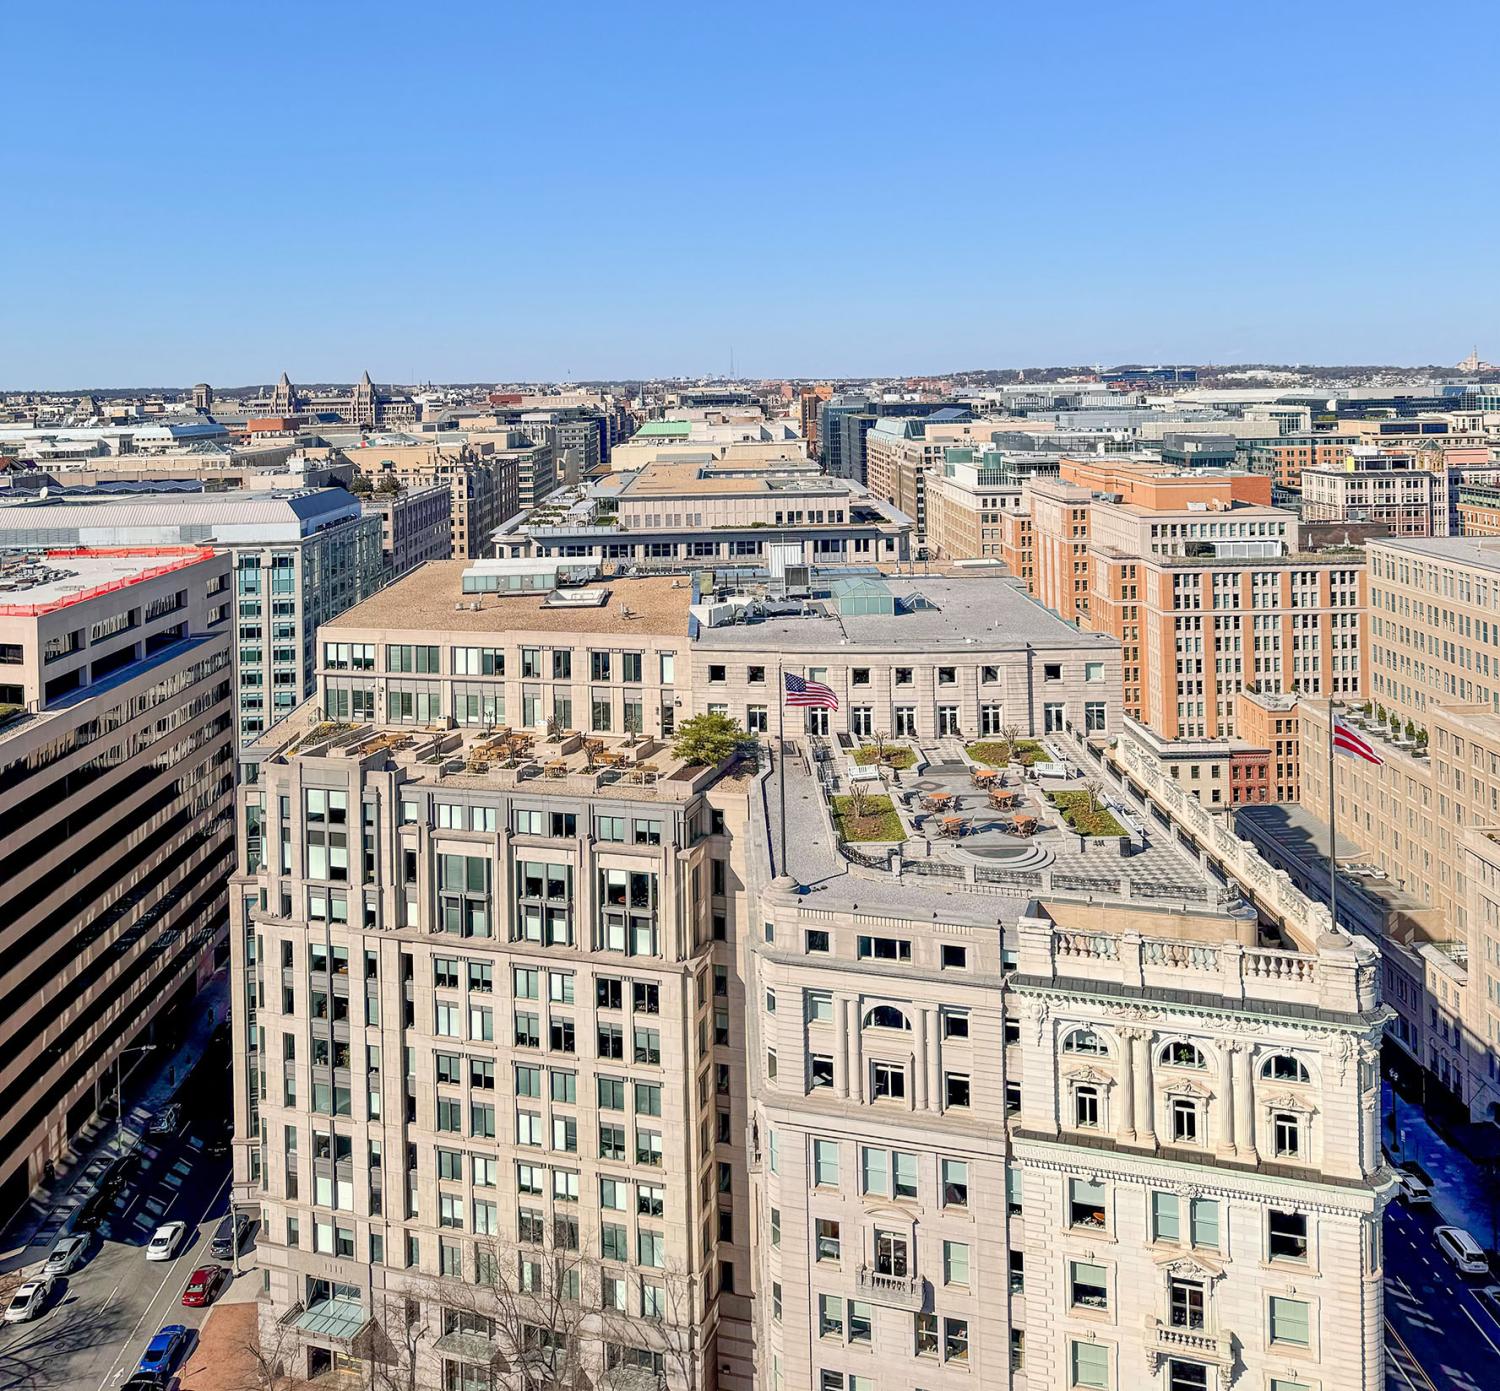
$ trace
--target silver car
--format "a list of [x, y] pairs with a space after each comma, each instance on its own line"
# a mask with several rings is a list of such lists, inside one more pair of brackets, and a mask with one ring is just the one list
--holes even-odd
[[51, 1277], [67, 1275], [84, 1261], [90, 1244], [88, 1234], [65, 1235], [55, 1243], [42, 1268], [42, 1274]]
[[44, 1310], [52, 1288], [52, 1277], [42, 1275], [26, 1282], [18, 1288], [2, 1316], [5, 1323], [25, 1322], [35, 1318]]

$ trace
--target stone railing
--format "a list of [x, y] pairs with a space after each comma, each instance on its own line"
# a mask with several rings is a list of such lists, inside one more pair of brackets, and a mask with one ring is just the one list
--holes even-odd
[[857, 1288], [861, 1294], [882, 1305], [920, 1312], [925, 1302], [925, 1281], [920, 1277], [912, 1275], [902, 1276], [880, 1273], [869, 1265], [861, 1264], [857, 1269]]
[[[1346, 990], [1353, 995], [1354, 953], [1337, 953], [1338, 962], [1349, 969], [1339, 973], [1328, 956], [1247, 947], [1237, 943], [1145, 936], [1135, 931], [1111, 932], [1059, 927], [1046, 918], [1022, 918], [1019, 925], [1021, 945], [1019, 968], [1023, 974], [1054, 978], [1085, 978], [1133, 989], [1167, 989], [1219, 996], [1227, 1000], [1264, 999], [1329, 1006], [1331, 991]], [[1340, 1004], [1348, 1010], [1357, 1007], [1352, 999]]]

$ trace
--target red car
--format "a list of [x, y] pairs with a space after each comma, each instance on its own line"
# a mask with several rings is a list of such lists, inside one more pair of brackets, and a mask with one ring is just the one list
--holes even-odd
[[201, 1307], [211, 1304], [224, 1282], [226, 1274], [225, 1268], [217, 1265], [203, 1267], [194, 1271], [183, 1293], [181, 1301], [182, 1305], [188, 1307]]

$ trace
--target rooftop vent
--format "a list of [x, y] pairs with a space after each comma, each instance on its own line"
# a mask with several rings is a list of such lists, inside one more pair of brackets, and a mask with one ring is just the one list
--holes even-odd
[[596, 608], [604, 606], [610, 596], [610, 590], [606, 588], [584, 588], [582, 589], [556, 590], [549, 593], [545, 601], [545, 608]]

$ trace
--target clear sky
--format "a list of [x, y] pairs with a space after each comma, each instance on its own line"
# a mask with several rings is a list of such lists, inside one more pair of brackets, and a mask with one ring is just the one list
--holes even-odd
[[892, 374], [1035, 364], [1137, 361], [1456, 362], [1471, 346], [1500, 359], [1495, 12], [1487, 6], [1249, 2], [918, 5], [482, 3], [62, 3], [6, 6], [0, 271], [0, 387], [267, 382], [285, 368], [295, 380], [513, 380], [727, 372], [756, 376]]

